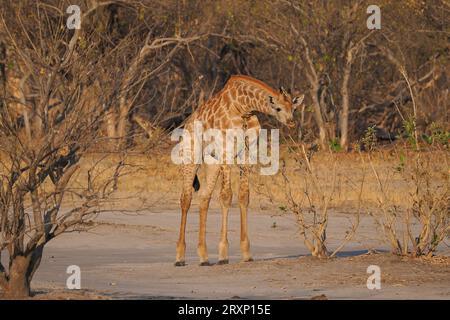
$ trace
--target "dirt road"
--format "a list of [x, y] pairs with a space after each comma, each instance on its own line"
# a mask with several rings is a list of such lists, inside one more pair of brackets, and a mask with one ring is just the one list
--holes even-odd
[[[239, 209], [233, 208], [230, 215], [230, 265], [198, 266], [196, 251], [198, 211], [194, 207], [188, 218], [187, 247], [187, 265], [183, 267], [173, 267], [179, 220], [178, 210], [155, 210], [136, 215], [109, 213], [99, 217], [99, 225], [87, 233], [70, 233], [48, 245], [40, 268], [32, 284], [34, 291], [44, 293], [58, 288], [56, 298], [70, 297], [70, 292], [64, 290], [67, 277], [66, 268], [70, 265], [78, 265], [81, 269], [81, 281], [84, 297], [156, 299], [189, 298], [201, 299], [228, 298], [308, 299], [319, 296], [331, 299], [380, 299], [387, 298], [410, 299], [450, 299], [450, 267], [448, 259], [425, 261], [395, 257], [382, 251], [388, 250], [379, 237], [369, 216], [363, 216], [359, 230], [356, 236], [335, 259], [326, 261], [310, 257], [298, 235], [294, 220], [288, 216], [272, 216], [266, 211], [252, 212], [249, 218], [250, 234], [254, 262], [240, 263], [239, 246]], [[329, 230], [329, 249], [335, 248], [344, 235], [349, 223], [349, 215], [341, 212], [332, 212]], [[212, 210], [209, 215], [207, 236], [210, 261], [216, 263], [220, 224], [219, 210]], [[382, 286], [380, 290], [369, 290], [366, 285], [368, 265], [380, 265]], [[450, 249], [444, 244], [438, 253], [449, 256]], [[367, 254], [368, 249], [377, 249], [379, 254]]]

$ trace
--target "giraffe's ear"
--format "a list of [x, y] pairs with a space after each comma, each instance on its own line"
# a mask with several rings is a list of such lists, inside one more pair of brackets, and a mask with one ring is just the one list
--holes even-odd
[[292, 103], [293, 107], [295, 108], [301, 105], [304, 99], [304, 95], [300, 95], [302, 96], [295, 97], [293, 98]]

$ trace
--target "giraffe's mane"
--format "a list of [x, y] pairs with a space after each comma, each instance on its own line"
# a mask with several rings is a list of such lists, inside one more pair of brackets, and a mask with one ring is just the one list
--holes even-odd
[[278, 95], [278, 92], [274, 89], [262, 81], [252, 77], [243, 75], [232, 75], [228, 81], [229, 82], [242, 80], [246, 82], [249, 82], [256, 85], [264, 90], [265, 90], [274, 95]]

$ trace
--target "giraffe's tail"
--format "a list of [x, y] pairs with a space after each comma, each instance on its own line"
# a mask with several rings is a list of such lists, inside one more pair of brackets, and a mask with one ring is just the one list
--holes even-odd
[[200, 182], [196, 173], [194, 180], [193, 181], [193, 187], [196, 193], [200, 188]]

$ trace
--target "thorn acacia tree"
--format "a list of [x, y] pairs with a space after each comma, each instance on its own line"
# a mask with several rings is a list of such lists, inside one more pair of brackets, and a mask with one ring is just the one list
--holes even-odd
[[[34, 5], [1, 4], [5, 7], [0, 16], [0, 42], [5, 48], [2, 62], [8, 66], [2, 74], [0, 101], [0, 258], [0, 288], [5, 298], [21, 298], [30, 296], [30, 283], [40, 263], [45, 245], [50, 241], [68, 231], [81, 230], [116, 189], [124, 163], [120, 156], [108, 161], [108, 170], [101, 169], [101, 164], [106, 156], [90, 165], [84, 160], [90, 150], [102, 141], [101, 130], [105, 116], [104, 101], [114, 100], [113, 91], [105, 87], [100, 89], [98, 75], [105, 69], [106, 57], [97, 54], [95, 45], [81, 46], [78, 32], [65, 28], [64, 10], [57, 10], [49, 6]], [[111, 79], [119, 76], [113, 68], [108, 75]]]

